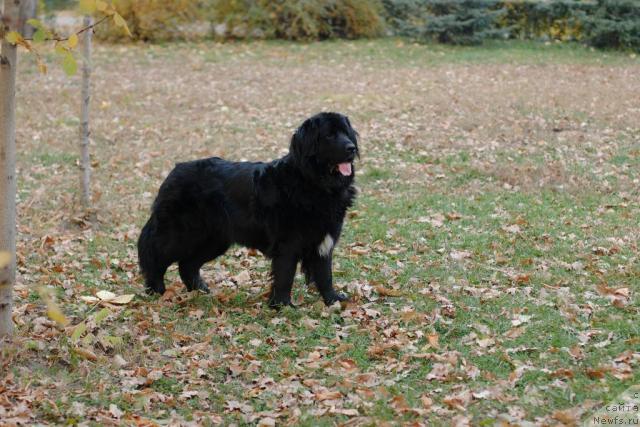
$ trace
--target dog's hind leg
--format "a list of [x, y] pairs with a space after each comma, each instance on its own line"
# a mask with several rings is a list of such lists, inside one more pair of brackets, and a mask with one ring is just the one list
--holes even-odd
[[193, 257], [186, 258], [179, 261], [179, 274], [188, 291], [199, 290], [209, 293], [209, 288], [207, 284], [202, 278], [200, 274], [200, 269], [205, 263], [210, 261], [225, 253], [229, 246], [229, 244], [216, 244], [214, 248], [201, 248], [196, 251]]
[[145, 279], [146, 292], [149, 294], [158, 293], [163, 294], [165, 291], [164, 280], [164, 276], [168, 267], [172, 263], [163, 261], [156, 248], [156, 237], [153, 224], [153, 216], [142, 229], [138, 242], [138, 253], [140, 269]]
[[163, 294], [165, 291], [164, 276], [170, 264], [171, 263], [163, 263], [157, 262], [153, 267], [153, 269], [144, 271], [143, 274], [145, 278], [145, 282], [146, 290], [147, 294], [151, 294], [156, 293]]

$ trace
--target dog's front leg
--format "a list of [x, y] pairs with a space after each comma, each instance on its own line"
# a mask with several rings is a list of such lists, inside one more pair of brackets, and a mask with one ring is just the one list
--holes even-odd
[[297, 265], [297, 260], [295, 257], [287, 255], [281, 255], [273, 258], [272, 263], [272, 270], [273, 282], [271, 290], [271, 294], [269, 300], [269, 306], [272, 308], [278, 308], [284, 306], [293, 306], [291, 299], [291, 291]]
[[331, 252], [325, 256], [318, 254], [312, 254], [305, 259], [308, 271], [314, 282], [326, 305], [329, 306], [338, 301], [343, 301], [347, 299], [347, 296], [334, 290], [332, 280], [332, 254]]

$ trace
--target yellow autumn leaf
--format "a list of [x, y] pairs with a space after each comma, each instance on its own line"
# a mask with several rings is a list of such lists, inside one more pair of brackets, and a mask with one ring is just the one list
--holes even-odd
[[122, 295], [115, 298], [109, 301], [110, 303], [115, 304], [123, 304], [121, 305], [127, 304], [132, 301], [135, 295], [133, 294], [125, 294], [127, 295]]
[[76, 47], [78, 44], [78, 38], [77, 34], [71, 34], [73, 35], [69, 36], [67, 43], [68, 47], [72, 49]]
[[47, 72], [47, 66], [43, 61], [39, 60], [38, 59], [37, 65], [38, 69], [41, 74], [46, 74]]
[[12, 259], [12, 257], [10, 253], [5, 251], [0, 251], [0, 269], [2, 269], [8, 266], [9, 266], [10, 263]]
[[54, 49], [56, 53], [62, 55], [66, 55], [67, 51], [66, 47], [61, 43], [56, 43]]
[[387, 296], [396, 297], [403, 295], [402, 294], [399, 290], [388, 288], [383, 287], [385, 286], [380, 285], [375, 287], [375, 289], [379, 295], [383, 296]]
[[40, 286], [37, 290], [41, 298], [45, 303], [47, 307], [47, 316], [52, 320], [62, 326], [66, 326], [69, 322], [59, 307], [52, 298], [49, 289], [44, 286]]
[[68, 320], [57, 305], [52, 300], [47, 302], [48, 307], [47, 312], [48, 317], [57, 323], [63, 326], [67, 324]]
[[114, 24], [124, 29], [127, 35], [131, 37], [132, 35], [125, 20], [124, 19], [119, 13], [115, 12], [114, 12], [113, 16]]
[[94, 361], [98, 359], [95, 353], [90, 350], [81, 347], [77, 347], [72, 350], [77, 354], [77, 355], [87, 360]]
[[9, 43], [15, 45], [19, 43], [19, 42], [23, 40], [22, 36], [17, 32], [15, 31], [11, 31], [5, 35], [5, 40]]
[[108, 4], [105, 2], [100, 0], [96, 0], [95, 5], [96, 3], [96, 9], [101, 12], [105, 12], [107, 10]]

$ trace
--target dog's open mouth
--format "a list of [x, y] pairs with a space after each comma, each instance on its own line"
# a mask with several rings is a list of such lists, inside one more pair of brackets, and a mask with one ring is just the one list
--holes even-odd
[[351, 162], [343, 162], [345, 163], [340, 163], [336, 165], [335, 170], [337, 170], [341, 175], [346, 176], [351, 176], [352, 172], [352, 166]]

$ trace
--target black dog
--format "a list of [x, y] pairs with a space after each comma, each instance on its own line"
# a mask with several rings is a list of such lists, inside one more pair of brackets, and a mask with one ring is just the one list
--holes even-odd
[[177, 164], [160, 187], [150, 218], [142, 230], [138, 243], [139, 261], [148, 292], [164, 293], [164, 276], [169, 265], [178, 261], [180, 277], [188, 289], [209, 291], [199, 272], [201, 266], [224, 253], [234, 243], [257, 249], [271, 259], [273, 280], [269, 302], [271, 308], [291, 304], [291, 289], [297, 266], [300, 261], [308, 283], [313, 281], [327, 305], [347, 299], [344, 295], [335, 291], [332, 282], [332, 252], [341, 232], [346, 211], [352, 204], [355, 197], [353, 161], [358, 154], [357, 134], [346, 116], [336, 113], [320, 113], [306, 120], [292, 136], [288, 155], [269, 163], [255, 162], [231, 162], [216, 157]]

